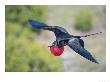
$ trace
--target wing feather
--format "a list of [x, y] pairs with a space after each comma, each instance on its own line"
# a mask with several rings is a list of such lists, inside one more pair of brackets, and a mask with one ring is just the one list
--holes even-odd
[[58, 26], [48, 26], [47, 24], [40, 22], [30, 19], [28, 21], [32, 26], [34, 28], [47, 30], [52, 31], [56, 34], [54, 35], [58, 37], [60, 34], [60, 36], [64, 36], [65, 35], [66, 36], [70, 34], [63, 28]]
[[31, 19], [28, 20], [28, 21], [32, 26], [34, 28], [38, 28], [38, 29], [46, 27], [48, 27], [48, 25], [47, 24], [36, 21], [35, 21]]
[[69, 47], [71, 48], [77, 53], [87, 59], [98, 64], [97, 60], [84, 48], [81, 46], [78, 39], [76, 39], [74, 38], [70, 40], [68, 44]]

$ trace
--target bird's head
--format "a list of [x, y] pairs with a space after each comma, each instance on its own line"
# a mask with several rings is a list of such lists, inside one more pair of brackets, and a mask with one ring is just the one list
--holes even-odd
[[58, 42], [56, 41], [55, 40], [52, 44], [52, 46], [49, 46], [50, 48], [51, 53], [55, 56], [59, 56], [63, 53], [64, 49], [64, 46], [58, 46]]

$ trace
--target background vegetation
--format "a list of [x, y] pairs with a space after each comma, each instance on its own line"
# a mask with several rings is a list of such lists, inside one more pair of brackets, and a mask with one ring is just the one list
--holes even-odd
[[92, 12], [90, 9], [91, 8], [82, 8], [80, 9], [76, 12], [74, 17], [75, 19], [75, 28], [78, 30], [85, 32], [90, 31], [92, 27], [92, 17], [93, 19], [92, 15], [93, 17]]
[[5, 57], [6, 59], [5, 63], [6, 65], [5, 70], [8, 71], [60, 71], [62, 70], [61, 66], [61, 62], [59, 58], [56, 58], [51, 55], [49, 51], [47, 46], [41, 42], [36, 40], [37, 37], [36, 37], [38, 33], [34, 32], [33, 29], [29, 28], [28, 19], [33, 18], [31, 19], [36, 19], [40, 21], [46, 21], [47, 7], [48, 6], [6, 6], [6, 53]]

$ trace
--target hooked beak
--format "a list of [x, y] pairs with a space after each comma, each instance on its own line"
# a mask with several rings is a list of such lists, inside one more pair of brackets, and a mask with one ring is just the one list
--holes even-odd
[[52, 46], [47, 46], [49, 47], [53, 46], [51, 45]]

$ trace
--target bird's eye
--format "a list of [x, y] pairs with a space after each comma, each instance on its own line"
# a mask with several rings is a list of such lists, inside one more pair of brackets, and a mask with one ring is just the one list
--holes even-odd
[[59, 42], [63, 45], [66, 45], [66, 42], [64, 41]]

